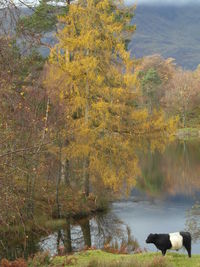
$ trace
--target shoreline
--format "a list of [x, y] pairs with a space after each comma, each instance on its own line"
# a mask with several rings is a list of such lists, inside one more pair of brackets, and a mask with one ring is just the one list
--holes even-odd
[[184, 128], [179, 128], [175, 134], [176, 137], [181, 140], [186, 140], [200, 138], [200, 129], [198, 128], [186, 127]]

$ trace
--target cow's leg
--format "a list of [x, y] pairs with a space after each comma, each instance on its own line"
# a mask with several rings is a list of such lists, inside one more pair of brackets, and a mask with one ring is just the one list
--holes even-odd
[[191, 257], [191, 237], [189, 236], [185, 236], [183, 239], [183, 245], [186, 249], [188, 253], [188, 256]]
[[185, 247], [188, 253], [188, 256], [191, 257], [191, 242], [187, 242], [189, 243], [185, 244]]
[[188, 256], [191, 257], [191, 243], [192, 239], [190, 233], [188, 232], [180, 232], [181, 236], [182, 234], [183, 240], [183, 245], [186, 249], [188, 253]]
[[164, 248], [162, 251], [162, 255], [165, 256], [166, 252], [166, 250]]

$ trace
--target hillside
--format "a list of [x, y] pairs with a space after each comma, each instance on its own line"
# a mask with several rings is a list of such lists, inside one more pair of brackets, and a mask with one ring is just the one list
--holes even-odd
[[137, 29], [130, 44], [131, 54], [137, 57], [158, 53], [166, 57], [172, 57], [176, 59], [176, 63], [187, 69], [195, 69], [200, 62], [200, 5], [188, 6], [165, 6], [139, 5], [136, 9], [133, 22], [136, 23]]
[[[129, 47], [131, 54], [137, 58], [153, 54], [161, 54], [164, 58], [171, 57], [176, 59], [177, 64], [186, 69], [195, 69], [200, 63], [200, 4], [198, 5], [169, 6], [171, 5], [138, 5], [135, 11], [133, 22], [137, 27]], [[53, 33], [48, 33], [44, 35], [43, 41], [49, 44], [54, 43]], [[42, 47], [40, 50], [43, 55], [47, 56], [49, 52], [48, 48]], [[25, 8], [21, 9], [21, 14], [24, 15], [30, 14], [30, 11]], [[7, 28], [9, 24], [9, 19], [7, 15], [5, 24]], [[0, 17], [2, 12], [0, 9]]]

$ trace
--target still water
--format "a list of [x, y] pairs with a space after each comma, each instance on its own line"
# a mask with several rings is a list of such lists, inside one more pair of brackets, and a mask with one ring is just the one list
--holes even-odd
[[[193, 140], [191, 141], [177, 141], [170, 145], [162, 152], [148, 152], [139, 154], [140, 161], [141, 173], [137, 180], [136, 188], [132, 191], [131, 196], [127, 199], [116, 202], [111, 205], [110, 211], [106, 214], [100, 214], [80, 221], [68, 220], [65, 226], [50, 233], [42, 233], [38, 235], [30, 234], [25, 246], [21, 243], [13, 236], [12, 242], [7, 240], [6, 246], [2, 247], [0, 242], [0, 257], [14, 258], [22, 255], [27, 256], [38, 251], [48, 250], [52, 255], [58, 253], [60, 249], [64, 247], [68, 251], [75, 251], [81, 249], [85, 246], [94, 246], [101, 249], [106, 243], [126, 242], [129, 238], [128, 232], [127, 228], [131, 230], [131, 234], [138, 242], [141, 249], [146, 248], [150, 251], [156, 251], [155, 246], [145, 244], [145, 239], [149, 233], [164, 233], [188, 230], [191, 232], [193, 239], [192, 252], [200, 254], [200, 150], [200, 140]], [[0, 234], [0, 241], [3, 239]], [[182, 253], [186, 253], [183, 249]]]
[[[113, 206], [113, 211], [117, 214], [119, 218], [123, 219], [124, 223], [128, 224], [132, 232], [142, 248], [146, 248], [150, 251], [157, 251], [154, 245], [150, 244], [145, 244], [145, 240], [149, 233], [164, 233], [175, 232], [179, 231], [188, 230], [187, 223], [188, 217], [187, 219], [188, 213], [192, 207], [194, 202], [190, 199], [185, 199], [181, 197], [180, 198], [168, 199], [164, 201], [158, 201], [142, 200], [138, 202], [134, 202], [134, 198], [126, 202], [114, 203]], [[200, 243], [198, 239], [197, 242], [193, 243], [192, 252], [199, 254], [200, 252]], [[185, 253], [185, 250], [179, 252]]]

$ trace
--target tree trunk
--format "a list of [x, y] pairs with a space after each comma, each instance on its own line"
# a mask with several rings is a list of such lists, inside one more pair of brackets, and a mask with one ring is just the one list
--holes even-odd
[[61, 160], [61, 183], [62, 183], [66, 185], [70, 186], [69, 173], [69, 166], [70, 168], [69, 160], [65, 158]]
[[62, 149], [60, 146], [60, 158], [59, 162], [60, 166], [59, 165], [59, 170], [56, 182], [56, 198], [57, 212], [56, 217], [59, 218], [61, 217], [60, 205], [59, 200], [59, 188], [61, 177], [62, 163], [61, 159], [62, 155]]
[[[84, 188], [86, 196], [89, 196], [90, 185], [89, 172], [89, 155], [86, 155], [83, 164], [83, 174], [84, 184]], [[85, 91], [86, 96], [85, 113], [85, 126], [88, 127], [89, 115], [89, 105], [88, 101], [89, 91], [89, 87], [88, 82], [86, 82], [86, 86]], [[87, 49], [86, 54], [89, 55], [89, 51]]]
[[183, 113], [183, 125], [185, 128], [186, 120], [186, 116], [184, 111]]
[[84, 168], [83, 170], [84, 184], [84, 188], [85, 194], [88, 198], [90, 191], [90, 186], [89, 171], [89, 156], [84, 159], [83, 168]]
[[66, 227], [64, 229], [64, 242], [65, 252], [68, 253], [72, 252], [71, 236], [71, 229], [70, 218], [67, 218], [66, 223]]
[[61, 183], [65, 183], [65, 179], [66, 165], [66, 158], [62, 159], [62, 154], [61, 156], [61, 180], [60, 178]]
[[38, 166], [39, 168], [38, 158], [40, 154], [41, 149], [45, 139], [45, 137], [47, 130], [47, 124], [49, 115], [50, 105], [50, 98], [48, 98], [47, 101], [46, 109], [45, 120], [44, 126], [42, 134], [42, 136], [40, 144], [37, 149], [34, 158], [34, 162], [33, 167], [34, 165], [33, 171], [34, 169], [32, 177], [30, 184], [30, 216], [33, 217], [35, 208], [35, 190], [36, 180], [38, 173]]
[[85, 246], [90, 247], [91, 247], [91, 237], [90, 224], [89, 219], [85, 219], [81, 224], [80, 227], [81, 225], [81, 229], [83, 234], [84, 242]]

